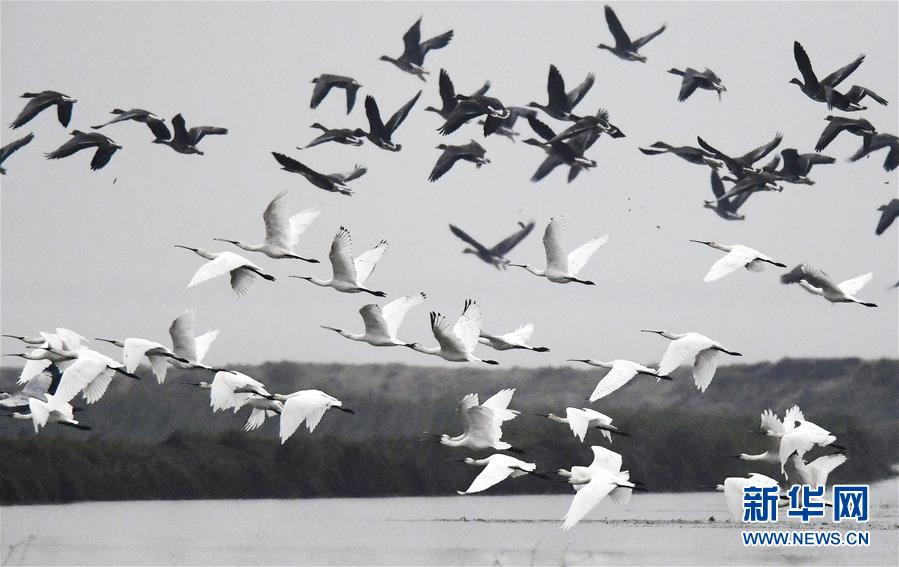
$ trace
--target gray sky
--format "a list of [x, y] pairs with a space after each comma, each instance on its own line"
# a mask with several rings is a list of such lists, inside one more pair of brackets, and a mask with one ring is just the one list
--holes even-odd
[[[599, 3], [556, 4], [64, 3], [2, 2], [2, 122], [8, 125], [23, 106], [22, 92], [56, 89], [78, 98], [69, 130], [104, 122], [113, 108], [145, 108], [168, 118], [182, 111], [189, 125], [228, 126], [230, 135], [203, 140], [204, 157], [184, 156], [152, 143], [146, 127], [129, 122], [102, 130], [124, 147], [102, 172], [90, 172], [86, 153], [52, 163], [41, 156], [69, 138], [50, 110], [17, 131], [3, 129], [3, 145], [33, 130], [36, 140], [7, 161], [2, 193], [2, 331], [22, 334], [66, 326], [89, 336], [140, 337], [168, 343], [167, 326], [186, 307], [198, 308], [197, 330], [222, 329], [208, 357], [215, 364], [277, 360], [450, 364], [403, 349], [377, 349], [342, 339], [319, 324], [362, 330], [358, 309], [372, 297], [342, 294], [285, 277], [290, 273], [330, 277], [329, 264], [319, 266], [246, 254], [279, 278], [274, 284], [259, 280], [249, 295], [237, 300], [224, 278], [185, 289], [203, 259], [171, 245], [179, 243], [220, 250], [212, 236], [261, 242], [263, 208], [276, 193], [287, 188], [295, 211], [317, 204], [324, 211], [303, 237], [297, 252], [324, 260], [339, 224], [350, 228], [358, 254], [385, 237], [391, 245], [369, 282], [393, 297], [426, 290], [430, 300], [407, 316], [400, 337], [434, 345], [426, 313], [433, 308], [455, 319], [468, 296], [481, 302], [486, 330], [501, 334], [528, 320], [537, 324], [532, 343], [552, 347], [549, 354], [481, 352], [509, 367], [560, 364], [566, 357], [626, 358], [651, 362], [661, 357], [667, 342], [638, 332], [645, 327], [702, 332], [744, 353], [746, 362], [790, 356], [896, 356], [897, 333], [897, 268], [897, 227], [876, 238], [877, 207], [896, 196], [897, 178], [882, 171], [883, 152], [854, 164], [845, 162], [861, 141], [841, 136], [827, 150], [839, 163], [814, 169], [815, 186], [787, 185], [784, 193], [756, 195], [745, 205], [746, 222], [725, 222], [700, 205], [710, 194], [708, 170], [669, 156], [645, 157], [636, 148], [657, 140], [694, 145], [696, 134], [732, 154], [741, 154], [784, 132], [783, 147], [811, 151], [829, 112], [787, 82], [799, 74], [792, 57], [792, 40], [802, 42], [821, 76], [865, 53], [868, 58], [845, 85], [863, 84], [892, 102], [861, 113], [883, 131], [897, 132], [897, 3], [615, 3], [616, 12], [633, 37], [646, 34], [665, 21], [669, 29], [643, 49], [648, 64], [622, 62], [595, 46], [611, 40]], [[493, 136], [484, 141], [477, 126], [467, 126], [445, 139], [435, 132], [442, 121], [422, 108], [439, 103], [436, 75], [445, 66], [460, 92], [470, 92], [489, 77], [494, 94], [507, 104], [546, 103], [546, 71], [555, 62], [570, 86], [595, 72], [597, 83], [577, 109], [583, 114], [604, 106], [627, 138], [603, 138], [587, 153], [600, 164], [568, 186], [561, 168], [537, 185], [528, 180], [544, 156], [538, 149]], [[571, 247], [606, 232], [612, 237], [581, 273], [598, 286], [556, 285], [517, 270], [500, 273], [472, 258], [446, 228], [451, 221], [489, 245], [506, 236], [520, 220], [534, 219], [539, 227], [510, 257], [516, 261], [543, 265], [542, 232], [551, 215], [565, 214]], [[710, 285], [700, 279], [721, 253], [686, 241], [691, 238], [746, 244], [790, 265], [807, 260], [840, 281], [873, 269], [875, 278], [859, 295], [881, 306], [833, 305], [778, 281], [779, 268], [755, 274], [742, 271]], [[367, 128], [362, 100], [372, 92], [387, 117], [422, 88], [426, 92], [393, 138], [404, 146], [400, 154], [328, 144], [302, 152], [292, 149], [314, 138], [310, 123]], [[425, 63], [432, 76], [426, 85], [377, 58], [402, 52], [401, 36], [420, 14], [425, 39], [453, 28], [456, 36], [447, 48], [429, 54]], [[326, 193], [279, 169], [270, 151], [285, 152], [324, 172], [349, 171], [356, 162], [369, 167], [352, 198]], [[465, 143], [473, 137], [485, 146], [492, 163], [480, 169], [462, 162], [434, 185], [426, 181], [441, 142]], [[310, 79], [324, 72], [351, 75], [364, 84], [354, 113], [345, 117], [343, 92], [332, 93], [316, 111], [309, 110]], [[665, 70], [687, 66], [714, 68], [729, 88], [722, 102], [705, 90], [678, 104], [679, 79]]]

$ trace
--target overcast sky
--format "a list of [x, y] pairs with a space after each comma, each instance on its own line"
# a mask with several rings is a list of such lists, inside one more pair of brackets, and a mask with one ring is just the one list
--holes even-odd
[[[747, 362], [791, 356], [897, 356], [897, 292], [897, 226], [876, 238], [877, 207], [896, 197], [897, 178], [882, 170], [883, 151], [855, 164], [844, 161], [861, 143], [855, 136], [840, 137], [825, 151], [839, 161], [813, 170], [814, 186], [788, 185], [783, 193], [754, 195], [744, 207], [745, 222], [726, 222], [701, 206], [710, 197], [709, 170], [669, 156], [647, 157], [636, 150], [657, 140], [694, 145], [697, 134], [731, 154], [741, 154], [784, 132], [783, 147], [811, 151], [829, 112], [787, 81], [798, 76], [791, 43], [799, 39], [822, 77], [864, 52], [867, 60], [844, 85], [864, 84], [892, 102], [861, 113], [883, 131], [897, 132], [897, 3], [615, 3], [616, 12], [633, 37], [668, 23], [668, 30], [643, 49], [649, 63], [627, 63], [595, 47], [611, 40], [600, 3], [456, 4], [25, 3], [2, 2], [2, 123], [9, 124], [24, 105], [22, 92], [53, 89], [78, 98], [68, 131], [106, 121], [112, 108], [145, 108], [168, 118], [181, 111], [190, 125], [225, 126], [230, 135], [203, 140], [204, 156], [180, 155], [158, 144], [140, 123], [117, 124], [102, 131], [124, 147], [103, 171], [90, 172], [88, 152], [55, 162], [41, 157], [69, 138], [50, 110], [17, 131], [3, 129], [3, 145], [33, 130], [37, 138], [5, 163], [8, 173], [2, 180], [2, 331], [29, 334], [63, 325], [90, 337], [140, 337], [168, 343], [167, 325], [188, 306], [197, 308], [197, 330], [222, 329], [207, 359], [217, 365], [275, 360], [451, 364], [404, 349], [375, 349], [318, 328], [321, 323], [361, 331], [358, 309], [372, 297], [344, 294], [285, 277], [291, 273], [330, 277], [327, 252], [338, 225], [350, 228], [358, 254], [384, 238], [391, 245], [368, 283], [393, 297], [425, 290], [429, 302], [408, 314], [400, 338], [434, 345], [426, 314], [433, 308], [455, 319], [467, 297], [481, 302], [486, 330], [501, 334], [528, 320], [537, 324], [532, 343], [552, 347], [550, 354], [478, 351], [508, 367], [560, 364], [569, 357], [624, 358], [648, 362], [660, 359], [667, 341], [638, 331], [645, 327], [704, 333], [745, 354]], [[461, 93], [492, 80], [491, 94], [512, 105], [546, 101], [546, 74], [553, 62], [571, 87], [592, 71], [597, 83], [578, 108], [583, 115], [604, 106], [627, 138], [602, 138], [587, 154], [600, 164], [568, 186], [562, 167], [537, 185], [528, 180], [543, 158], [539, 149], [494, 136], [484, 140], [474, 124], [444, 139], [435, 132], [442, 121], [423, 107], [439, 104], [436, 75], [445, 66]], [[302, 238], [297, 253], [325, 261], [321, 266], [245, 253], [279, 279], [257, 282], [248, 297], [237, 299], [223, 278], [185, 289], [202, 259], [173, 244], [233, 250], [212, 237], [262, 242], [262, 209], [283, 188], [296, 212], [316, 204], [324, 211]], [[460, 251], [465, 247], [446, 228], [452, 222], [490, 246], [531, 218], [539, 227], [510, 256], [515, 261], [543, 266], [542, 232], [551, 215], [565, 215], [571, 248], [606, 232], [612, 236], [581, 273], [598, 286], [556, 285], [517, 269], [501, 273]], [[840, 281], [871, 270], [876, 276], [860, 295], [880, 308], [829, 303], [778, 281], [781, 269], [739, 273], [708, 285], [701, 278], [721, 254], [687, 239], [746, 244], [790, 265], [808, 261]], [[317, 135], [310, 123], [367, 128], [362, 99], [372, 93], [386, 118], [423, 87], [423, 96], [393, 139], [404, 146], [400, 153], [328, 144], [304, 151], [294, 150]], [[424, 39], [454, 28], [450, 46], [427, 55], [427, 84], [377, 58], [402, 53], [402, 35], [420, 14]], [[298, 176], [281, 171], [269, 153], [284, 152], [323, 172], [349, 171], [356, 162], [369, 167], [352, 198], [320, 191]], [[434, 185], [426, 181], [441, 142], [466, 144], [473, 137], [485, 146], [492, 163], [480, 169], [462, 162]], [[333, 92], [316, 111], [309, 110], [312, 78], [322, 73], [350, 74], [363, 85], [356, 109], [346, 117], [343, 92]], [[711, 67], [729, 88], [720, 103], [711, 92], [698, 91], [685, 103], [676, 102], [680, 79], [665, 72], [673, 66]], [[4, 353], [21, 349], [4, 338]], [[565, 125], [543, 116], [557, 130]]]

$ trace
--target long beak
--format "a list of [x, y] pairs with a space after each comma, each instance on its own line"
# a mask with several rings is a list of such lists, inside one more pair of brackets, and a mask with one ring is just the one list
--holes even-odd
[[183, 245], [174, 245], [174, 246], [192, 251], [197, 252], [197, 249]]
[[639, 332], [652, 333], [657, 334], [661, 334], [661, 331], [657, 330], [640, 329], [642, 330]]
[[588, 359], [566, 359], [566, 361], [570, 361], [587, 363], [588, 361]]
[[457, 459], [445, 459], [444, 462], [464, 462], [465, 460], [464, 458], [461, 458]]
[[522, 415], [536, 416], [548, 418], [548, 414], [540, 413], [525, 413]]
[[0, 335], [0, 336], [18, 339], [20, 340], [24, 340], [24, 336], [18, 336], [6, 334], [5, 334]]
[[352, 409], [347, 407], [339, 406], [332, 406], [339, 410], [343, 412], [352, 414], [356, 414], [356, 412]]
[[227, 242], [232, 244], [237, 245], [237, 241], [230, 240], [219, 238], [213, 238], [213, 240], [218, 241], [222, 241]]
[[689, 241], [691, 242], [698, 243], [706, 245], [710, 244], [706, 241], [703, 241], [690, 239]]
[[115, 340], [111, 339], [107, 339], [95, 337], [94, 340], [106, 342], [113, 344], [115, 343]]

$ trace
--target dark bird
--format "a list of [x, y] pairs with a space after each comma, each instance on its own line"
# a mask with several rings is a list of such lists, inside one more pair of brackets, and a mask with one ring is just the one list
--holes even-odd
[[483, 130], [485, 136], [495, 133], [506, 119], [510, 117], [511, 112], [498, 98], [475, 94], [470, 96], [462, 95], [455, 95], [459, 102], [446, 118], [445, 123], [437, 130], [443, 135], [447, 135], [455, 131], [470, 120], [482, 115], [486, 115]]
[[101, 125], [92, 126], [93, 129], [99, 129], [112, 124], [129, 120], [146, 124], [157, 139], [167, 139], [172, 135], [162, 119], [147, 110], [139, 109], [133, 109], [126, 111], [119, 109], [115, 109], [110, 113], [118, 116]]
[[614, 47], [603, 44], [596, 46], [601, 49], [605, 49], [622, 59], [629, 61], [635, 61], [646, 62], [646, 57], [638, 53], [638, 50], [664, 31], [667, 25], [662, 25], [659, 29], [647, 35], [632, 41], [624, 29], [617, 16], [611, 7], [607, 5], [605, 7], [605, 19], [616, 43]]
[[716, 199], [704, 202], [704, 207], [711, 209], [720, 217], [726, 220], [744, 220], [746, 215], [738, 214], [738, 210], [751, 194], [751, 192], [744, 192], [732, 198], [726, 197], [726, 192], [723, 182], [716, 169], [712, 169], [711, 174], [711, 188]]
[[732, 199], [738, 196], [746, 194], [747, 199], [749, 194], [761, 191], [774, 191], [778, 192], [783, 191], [783, 187], [776, 183], [783, 180], [773, 169], [779, 161], [779, 159], [774, 162], [772, 167], [759, 170], [745, 170], [739, 178], [729, 177], [722, 177], [722, 180], [731, 181], [735, 183], [731, 189], [725, 193], [722, 198], [727, 199]]
[[508, 253], [520, 243], [524, 238], [528, 236], [535, 226], [534, 222], [530, 222], [526, 225], [520, 222], [518, 222], [520, 229], [497, 244], [493, 248], [488, 248], [478, 242], [469, 235], [459, 228], [451, 224], [449, 227], [452, 233], [472, 247], [463, 249], [464, 254], [473, 254], [486, 263], [492, 265], [498, 269], [505, 269], [509, 262], [504, 256]]
[[404, 50], [401, 56], [397, 60], [383, 54], [379, 60], [390, 62], [405, 72], [418, 76], [422, 81], [426, 80], [424, 75], [429, 74], [423, 67], [425, 55], [431, 50], [445, 47], [453, 37], [453, 29], [421, 43], [421, 34], [420, 30], [421, 18], [419, 18], [403, 36]]
[[835, 116], [827, 116], [825, 120], [829, 121], [815, 146], [815, 151], [821, 152], [824, 149], [843, 131], [860, 136], [868, 136], [873, 135], [876, 131], [873, 125], [865, 119], [857, 119]]
[[595, 77], [592, 73], [587, 75], [586, 79], [576, 87], [566, 93], [564, 80], [555, 65], [550, 65], [547, 83], [548, 102], [545, 106], [535, 102], [527, 103], [528, 107], [541, 109], [548, 115], [559, 120], [573, 120], [571, 112], [592, 87], [595, 81]]
[[38, 93], [25, 93], [20, 97], [30, 99], [26, 105], [16, 118], [10, 125], [13, 129], [17, 128], [27, 123], [44, 110], [53, 105], [57, 105], [57, 116], [60, 123], [66, 128], [70, 121], [74, 104], [77, 100], [58, 92], [49, 90]]
[[891, 225], [898, 216], [899, 218], [899, 199], [892, 199], [890, 202], [884, 205], [880, 206], [877, 210], [882, 213], [876, 228], [875, 233], [877, 235], [883, 234]]
[[365, 167], [358, 165], [355, 166], [353, 171], [345, 174], [323, 174], [315, 171], [303, 164], [283, 154], [272, 152], [272, 154], [282, 167], [286, 171], [299, 174], [305, 177], [310, 183], [319, 188], [331, 192], [335, 192], [350, 196], [353, 194], [353, 190], [347, 185], [348, 182], [364, 175], [368, 171]]
[[[507, 138], [514, 142], [516, 137], [521, 135], [513, 128], [520, 117], [537, 117], [537, 111], [531, 108], [511, 106], [506, 109], [510, 112], [508, 117], [500, 120], [499, 124], [494, 133]], [[487, 122], [479, 119], [478, 124], [483, 125]]]
[[472, 139], [469, 144], [463, 145], [452, 145], [440, 144], [436, 148], [444, 151], [437, 161], [429, 177], [429, 182], [434, 182], [450, 170], [459, 159], [475, 163], [477, 168], [491, 161], [485, 157], [486, 151], [482, 146]]
[[689, 98], [697, 88], [716, 92], [720, 101], [722, 92], [726, 92], [726, 88], [716, 73], [707, 68], [701, 72], [689, 67], [682, 71], [673, 67], [668, 72], [682, 77], [682, 82], [678, 97], [678, 101], [682, 102]]
[[[340, 144], [356, 146], [361, 146], [367, 134], [365, 131], [359, 128], [353, 129], [344, 128], [340, 129], [330, 129], [316, 122], [310, 126], [324, 132], [304, 147], [309, 148], [328, 142], [335, 142]], [[305, 149], [299, 147], [296, 149]]]
[[[540, 141], [533, 138], [525, 139], [524, 143], [542, 148], [548, 155], [532, 176], [531, 181], [540, 181], [559, 165], [564, 164], [574, 167], [583, 168], [591, 168], [597, 166], [595, 161], [584, 157], [583, 152], [589, 144], [589, 140], [582, 140], [576, 145], [560, 141], [550, 142], [557, 134], [548, 126], [534, 117], [529, 117], [528, 121], [533, 131], [545, 141]], [[570, 171], [569, 176], [569, 183], [578, 174]]]
[[322, 102], [332, 88], [341, 88], [345, 90], [346, 94], [346, 113], [350, 114], [354, 106], [357, 92], [361, 85], [354, 79], [350, 77], [330, 74], [323, 74], [318, 77], [311, 80], [312, 83], [316, 85], [313, 90], [310, 107], [314, 109]]
[[571, 115], [575, 122], [548, 142], [564, 141], [575, 137], [583, 133], [592, 133], [596, 135], [586, 139], [592, 139], [590, 146], [597, 139], [600, 134], [605, 133], [614, 138], [621, 138], [626, 136], [617, 126], [610, 123], [609, 114], [607, 110], [600, 108], [595, 115], [590, 115], [583, 117], [578, 117]]
[[204, 155], [204, 153], [195, 146], [207, 135], [224, 135], [229, 132], [226, 128], [207, 126], [203, 126], [193, 127], [188, 131], [185, 126], [185, 121], [180, 113], [172, 118], [171, 124], [174, 130], [174, 136], [170, 138], [168, 130], [164, 131], [167, 136], [153, 140], [153, 143], [163, 144], [168, 146], [178, 153]]
[[718, 150], [707, 143], [700, 137], [696, 137], [700, 147], [709, 152], [716, 158], [724, 162], [728, 169], [738, 177], [742, 175], [744, 171], [751, 170], [754, 163], [765, 157], [779, 145], [783, 138], [781, 133], [777, 133], [771, 141], [739, 157], [732, 157]]
[[798, 85], [804, 94], [813, 100], [820, 102], [827, 102], [827, 90], [835, 88], [858, 68], [864, 60], [865, 56], [861, 55], [852, 62], [827, 76], [819, 81], [814, 72], [809, 58], [803, 47], [798, 41], [794, 41], [794, 58], [804, 80], [793, 78], [788, 82]]
[[[0, 148], [0, 165], [11, 155], [19, 149], [31, 142], [34, 137], [34, 133], [29, 133], [29, 134]], [[6, 170], [2, 167], [0, 167], [0, 174], [6, 175]]]
[[865, 135], [863, 138], [863, 146], [848, 160], [854, 162], [866, 156], [872, 152], [885, 148], [890, 148], [882, 167], [887, 171], [894, 171], [899, 165], [899, 138], [895, 135], [883, 133], [876, 133], [872, 135]]
[[[439, 91], [442, 102], [442, 108], [438, 109], [431, 106], [426, 107], [424, 110], [436, 113], [446, 119], [458, 103], [454, 86], [446, 70], [441, 68], [439, 76]], [[472, 96], [478, 95], [484, 95], [489, 89], [491, 85], [489, 81], [486, 81], [483, 86], [473, 93]]]
[[719, 159], [717, 159], [713, 153], [700, 148], [688, 146], [672, 146], [662, 141], [658, 141], [645, 148], [642, 147], [638, 148], [644, 155], [658, 155], [666, 153], [670, 153], [693, 164], [702, 165], [707, 165], [713, 168], [721, 167], [724, 163]]
[[412, 99], [394, 113], [385, 125], [382, 121], [380, 113], [376, 102], [373, 96], [368, 95], [365, 100], [365, 107], [366, 113], [369, 123], [369, 131], [366, 138], [380, 148], [390, 151], [396, 152], [401, 150], [402, 145], [392, 142], [392, 135], [406, 118], [410, 111], [423, 92], [420, 90]]
[[817, 153], [809, 153], [799, 154], [796, 149], [789, 148], [781, 151], [781, 155], [783, 159], [783, 165], [781, 170], [774, 172], [778, 175], [785, 181], [792, 183], [796, 183], [815, 184], [807, 176], [814, 165], [831, 164], [835, 163], [835, 158]]
[[781, 276], [781, 282], [786, 285], [797, 283], [804, 289], [810, 293], [821, 296], [831, 303], [857, 303], [869, 307], [877, 307], [876, 303], [864, 302], [855, 296], [873, 277], [873, 271], [839, 283], [834, 283], [826, 273], [808, 264], [800, 264], [787, 273]]
[[108, 163], [115, 152], [122, 148], [109, 138], [99, 133], [94, 132], [90, 133], [86, 133], [76, 130], [71, 132], [72, 138], [64, 144], [52, 152], [45, 154], [48, 159], [61, 159], [72, 155], [82, 150], [93, 148], [97, 148], [90, 164], [92, 170], [98, 170], [104, 167]]
[[843, 111], [856, 111], [865, 110], [868, 108], [859, 104], [866, 96], [871, 98], [882, 105], [888, 105], [888, 101], [867, 88], [856, 85], [851, 87], [849, 91], [844, 94], [839, 93], [836, 89], [830, 88], [826, 89], [826, 100], [829, 109], [836, 108]]

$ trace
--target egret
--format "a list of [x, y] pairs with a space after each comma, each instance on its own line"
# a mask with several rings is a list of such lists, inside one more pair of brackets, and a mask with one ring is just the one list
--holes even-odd
[[54, 105], [57, 105], [57, 118], [63, 127], [67, 127], [71, 118], [73, 106], [77, 101], [69, 96], [55, 91], [46, 90], [39, 93], [25, 93], [20, 97], [29, 99], [27, 104], [10, 125], [11, 128], [15, 129], [27, 123], [44, 110]]
[[382, 240], [373, 248], [353, 259], [352, 252], [352, 241], [350, 233], [345, 227], [341, 226], [332, 243], [329, 256], [332, 267], [332, 278], [328, 280], [323, 280], [313, 277], [293, 275], [289, 277], [305, 280], [322, 287], [330, 287], [340, 292], [347, 293], [368, 293], [377, 297], [386, 297], [386, 293], [382, 291], [375, 291], [365, 287], [365, 283], [373, 271], [386, 250], [388, 244], [386, 240]]
[[809, 463], [807, 463], [795, 453], [790, 456], [785, 464], [785, 471], [788, 485], [807, 485], [813, 487], [826, 486], [827, 478], [830, 472], [847, 461], [847, 456], [841, 453], [822, 456]]
[[566, 424], [569, 426], [573, 434], [583, 443], [587, 434], [589, 429], [598, 429], [603, 437], [612, 443], [612, 433], [625, 436], [629, 435], [612, 425], [612, 418], [595, 410], [588, 408], [583, 408], [567, 407], [565, 417], [560, 417], [553, 413], [543, 414], [538, 414], [554, 422]]
[[536, 464], [525, 462], [508, 455], [497, 453], [482, 459], [474, 459], [470, 457], [458, 460], [469, 465], [485, 467], [465, 491], [456, 491], [460, 495], [472, 494], [483, 491], [495, 485], [508, 478], [515, 478], [531, 474], [548, 480], [545, 475], [536, 472]]
[[463, 312], [452, 327], [444, 316], [436, 312], [430, 312], [431, 329], [439, 345], [435, 347], [425, 347], [413, 342], [410, 346], [415, 351], [440, 357], [451, 362], [481, 362], [493, 365], [499, 365], [496, 360], [483, 360], [472, 354], [480, 336], [481, 312], [479, 306], [474, 300], [469, 299], [465, 301]]
[[328, 74], [323, 74], [311, 80], [314, 85], [310, 108], [315, 109], [324, 99], [328, 94], [332, 88], [337, 88], [344, 89], [346, 94], [346, 113], [350, 114], [354, 106], [358, 89], [362, 86], [352, 77]]
[[690, 240], [690, 242], [700, 243], [715, 249], [727, 252], [725, 256], [715, 262], [703, 278], [703, 282], [713, 282], [726, 276], [742, 267], [750, 271], [762, 271], [764, 262], [783, 268], [787, 268], [785, 264], [776, 261], [756, 250], [740, 244], [719, 244], [713, 241]]
[[527, 323], [508, 333], [501, 335], [492, 335], [487, 333], [482, 330], [479, 334], [478, 342], [500, 351], [517, 349], [528, 350], [536, 352], [549, 352], [550, 349], [546, 347], [536, 347], [526, 344], [529, 338], [532, 336], [534, 329], [533, 323]]
[[191, 288], [210, 279], [227, 274], [229, 275], [231, 288], [239, 298], [244, 296], [249, 290], [258, 275], [269, 281], [275, 281], [275, 277], [263, 272], [261, 268], [239, 255], [228, 251], [213, 253], [201, 248], [194, 248], [183, 245], [174, 245], [177, 247], [189, 250], [210, 261], [201, 266], [186, 287]]
[[343, 406], [341, 401], [319, 390], [305, 390], [286, 395], [274, 395], [278, 400], [283, 402], [283, 408], [280, 418], [280, 429], [279, 436], [283, 445], [304, 421], [308, 430], [311, 434], [322, 418], [325, 412], [332, 407], [346, 413], [355, 414], [354, 410]]
[[562, 246], [562, 239], [565, 229], [565, 223], [563, 217], [559, 216], [551, 219], [545, 230], [543, 241], [546, 257], [547, 267], [543, 269], [536, 268], [529, 265], [515, 264], [510, 264], [511, 266], [520, 267], [539, 277], [544, 277], [552, 282], [564, 284], [574, 282], [589, 285], [596, 285], [592, 281], [580, 279], [576, 276], [595, 252], [609, 240], [609, 234], [594, 238], [567, 254]]
[[608, 496], [617, 503], [623, 504], [628, 503], [637, 484], [629, 481], [629, 471], [621, 471], [622, 459], [621, 455], [600, 446], [591, 446], [594, 458], [589, 467], [575, 466], [570, 470], [560, 469], [557, 474], [568, 479], [568, 483], [573, 485], [576, 493], [568, 510], [564, 517], [563, 530], [569, 530], [591, 511], [603, 499]]
[[821, 296], [831, 303], [856, 303], [868, 307], [877, 307], [877, 304], [860, 300], [856, 295], [873, 277], [873, 272], [869, 272], [848, 280], [835, 284], [827, 274], [807, 264], [800, 264], [787, 273], [781, 276], [781, 282], [785, 284], [797, 283], [804, 289], [810, 293]]
[[722, 92], [726, 92], [726, 88], [719, 77], [711, 69], [706, 69], [701, 72], [692, 68], [688, 67], [682, 71], [676, 68], [672, 68], [667, 72], [682, 77], [682, 82], [678, 97], [678, 102], [683, 102], [693, 94], [697, 88], [716, 92], [720, 101]]
[[599, 43], [598, 48], [607, 50], [621, 59], [628, 61], [635, 61], [646, 62], [646, 57], [638, 53], [638, 50], [666, 30], [666, 25], [663, 24], [658, 30], [632, 41], [624, 29], [613, 9], [607, 5], [605, 7], [605, 17], [608, 27], [612, 34], [615, 41], [614, 47]]
[[456, 410], [463, 422], [464, 428], [463, 434], [453, 437], [447, 434], [437, 435], [427, 433], [423, 434], [444, 445], [452, 447], [464, 447], [471, 450], [482, 450], [491, 449], [502, 450], [518, 453], [524, 452], [501, 440], [502, 436], [502, 424], [517, 417], [519, 411], [507, 409], [516, 389], [502, 389], [480, 405], [477, 393], [471, 393], [465, 396], [458, 405]]
[[505, 257], [509, 252], [521, 242], [524, 238], [528, 236], [534, 227], [534, 223], [530, 222], [526, 225], [523, 223], [519, 222], [520, 229], [491, 248], [489, 248], [481, 244], [461, 229], [451, 224], [449, 226], [452, 233], [472, 247], [463, 249], [463, 253], [473, 254], [483, 261], [494, 266], [496, 269], [505, 269], [509, 262]]
[[359, 311], [364, 323], [364, 332], [357, 334], [338, 328], [322, 326], [322, 328], [334, 331], [348, 339], [367, 343], [373, 346], [385, 347], [394, 346], [404, 346], [411, 347], [413, 344], [400, 341], [397, 337], [398, 329], [409, 310], [425, 301], [427, 296], [422, 292], [415, 295], [397, 298], [382, 307], [376, 304], [365, 305]]
[[761, 489], [762, 488], [777, 487], [779, 491], [779, 484], [776, 480], [764, 475], [757, 473], [752, 473], [747, 477], [730, 477], [725, 479], [723, 485], [723, 489], [728, 510], [734, 519], [739, 522], [743, 520], [744, 494], [744, 490], [749, 487]]
[[[34, 133], [29, 133], [29, 134], [6, 145], [0, 148], [0, 165], [15, 152], [31, 142], [34, 137]], [[0, 166], [0, 174], [6, 175], [6, 169]]]
[[429, 74], [423, 67], [424, 59], [429, 51], [443, 48], [452, 40], [454, 33], [452, 29], [426, 41], [422, 42], [420, 29], [421, 21], [421, 16], [407, 31], [403, 36], [404, 50], [401, 56], [396, 59], [383, 55], [378, 59], [391, 63], [404, 72], [412, 74], [426, 82], [425, 75]]
[[70, 403], [56, 401], [53, 395], [47, 395], [47, 402], [36, 398], [29, 398], [28, 403], [30, 413], [24, 414], [18, 412], [14, 412], [9, 416], [15, 419], [26, 420], [30, 420], [33, 422], [35, 433], [38, 433], [40, 428], [52, 423], [56, 423], [76, 429], [90, 431], [91, 427], [79, 423], [74, 417], [74, 412]]
[[727, 349], [722, 344], [696, 332], [680, 333], [673, 333], [662, 330], [642, 330], [642, 332], [648, 332], [657, 334], [672, 341], [669, 345], [658, 368], [659, 374], [668, 374], [688, 360], [693, 358], [693, 375], [696, 386], [702, 393], [707, 389], [717, 369], [719, 352], [734, 356], [742, 356], [741, 353]]
[[626, 384], [637, 375], [653, 376], [658, 379], [672, 380], [667, 374], [631, 361], [618, 359], [607, 362], [591, 359], [569, 359], [568, 361], [582, 362], [592, 366], [611, 369], [598, 383], [596, 387], [589, 397], [589, 401], [593, 402], [610, 394]]

